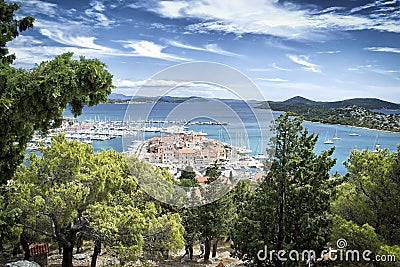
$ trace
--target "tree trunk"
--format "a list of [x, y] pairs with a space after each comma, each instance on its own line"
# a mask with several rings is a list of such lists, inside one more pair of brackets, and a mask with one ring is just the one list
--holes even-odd
[[73, 226], [71, 225], [67, 235], [66, 237], [61, 244], [62, 246], [63, 252], [62, 267], [72, 267], [73, 251], [76, 242], [78, 231], [79, 230], [73, 229], [72, 230]]
[[63, 246], [63, 252], [62, 267], [72, 267], [73, 251], [74, 246], [73, 242], [72, 244], [68, 242], [69, 244], [65, 246]]
[[193, 245], [191, 242], [189, 245], [189, 256], [190, 260], [193, 260]]
[[97, 258], [98, 256], [101, 252], [101, 244], [100, 240], [97, 240], [97, 238], [94, 242], [94, 250], [91, 260], [91, 267], [96, 267]]
[[76, 243], [76, 254], [79, 254], [80, 252], [80, 250], [83, 244], [83, 235], [79, 235], [79, 236]]
[[[21, 254], [22, 252], [20, 248], [20, 243], [16, 244], [13, 246], [13, 248], [12, 255], [15, 256], [18, 254]], [[0, 248], [1, 248], [3, 247], [1, 243]]]
[[212, 258], [216, 258], [217, 254], [217, 252], [218, 240], [217, 240], [213, 243], [212, 250]]
[[205, 247], [204, 260], [209, 260], [210, 256], [211, 248], [211, 240], [207, 238], [205, 241]]
[[29, 262], [30, 257], [30, 253], [29, 244], [24, 235], [24, 233], [22, 233], [20, 237], [20, 243], [24, 251], [24, 260], [28, 260]]

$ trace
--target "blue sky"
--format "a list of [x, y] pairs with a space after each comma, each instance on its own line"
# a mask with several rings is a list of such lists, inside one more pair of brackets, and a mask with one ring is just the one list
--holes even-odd
[[[259, 88], [267, 100], [282, 100], [299, 95], [315, 100], [338, 100], [356, 97], [374, 97], [400, 103], [400, 0], [291, 0], [203, 0], [199, 1], [183, 0], [172, 1], [90, 0], [5, 0], [20, 4], [21, 8], [16, 14], [20, 17], [32, 14], [36, 19], [34, 29], [25, 32], [8, 45], [10, 52], [16, 53], [17, 59], [14, 64], [18, 67], [29, 68], [34, 64], [68, 51], [91, 58], [98, 58], [107, 64], [109, 70], [114, 76], [115, 92], [131, 95], [150, 77], [168, 67], [187, 62], [204, 61], [218, 62], [235, 68], [250, 78]], [[195, 87], [190, 93], [195, 94]]]

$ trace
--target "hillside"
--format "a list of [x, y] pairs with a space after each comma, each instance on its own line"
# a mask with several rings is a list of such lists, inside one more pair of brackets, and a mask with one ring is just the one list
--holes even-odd
[[267, 101], [271, 109], [275, 110], [279, 110], [286, 111], [285, 106], [297, 106], [298, 108], [303, 107], [303, 108], [317, 106], [327, 108], [342, 108], [350, 106], [357, 106], [362, 107], [369, 110], [376, 109], [381, 109], [400, 110], [400, 104], [398, 104], [378, 99], [374, 98], [358, 98], [348, 99], [340, 101], [328, 102], [316, 101], [310, 100], [300, 96], [297, 96], [284, 101]]
[[[377, 113], [370, 111], [375, 109], [380, 110], [385, 109], [400, 110], [400, 105], [382, 100], [370, 98], [360, 98], [331, 102], [317, 102], [301, 97], [295, 97], [285, 101], [279, 102], [269, 102], [269, 108], [280, 111], [293, 112], [303, 116], [307, 120], [317, 122], [333, 124], [338, 124], [369, 128], [374, 129], [400, 132], [400, 114], [385, 114]], [[257, 108], [268, 108], [268, 106], [264, 102], [264, 104], [257, 106]]]

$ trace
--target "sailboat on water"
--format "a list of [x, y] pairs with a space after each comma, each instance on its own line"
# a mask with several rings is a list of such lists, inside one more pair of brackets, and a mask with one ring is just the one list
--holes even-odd
[[378, 153], [381, 148], [381, 145], [379, 143], [379, 133], [377, 133], [374, 143], [374, 147], [376, 149], [372, 152], [377, 153]]
[[342, 140], [340, 139], [342, 138], [338, 137], [337, 133], [337, 129], [336, 127], [335, 134], [335, 135], [332, 139], [332, 140], [337, 141]]
[[327, 132], [324, 142], [324, 144], [333, 144], [334, 142], [328, 138], [328, 132]]
[[353, 132], [350, 130], [349, 136], [359, 136], [359, 134], [353, 131]]

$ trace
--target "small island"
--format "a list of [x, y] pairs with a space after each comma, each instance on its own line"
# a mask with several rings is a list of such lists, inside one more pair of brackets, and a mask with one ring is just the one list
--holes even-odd
[[[317, 102], [298, 96], [282, 102], [272, 102], [272, 101], [257, 106], [257, 108], [269, 108], [278, 111], [293, 112], [304, 117], [305, 120], [323, 123], [347, 125], [357, 127], [362, 127], [371, 129], [395, 132], [400, 132], [400, 105], [382, 100], [369, 98], [361, 98], [332, 102]], [[398, 110], [399, 112], [394, 112], [391, 114], [384, 114], [384, 110]]]

